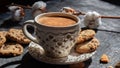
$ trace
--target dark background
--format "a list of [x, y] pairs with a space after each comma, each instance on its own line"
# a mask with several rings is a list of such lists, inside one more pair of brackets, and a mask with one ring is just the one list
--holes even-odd
[[[92, 57], [88, 60], [84, 61], [84, 62], [86, 66], [85, 68], [108, 68], [108, 66], [113, 66], [113, 68], [116, 64], [116, 63], [120, 62], [120, 19], [102, 19], [102, 24], [99, 28], [95, 29], [97, 30], [96, 36], [95, 36], [100, 42], [100, 46], [97, 50], [97, 53]], [[47, 7], [48, 11], [59, 11], [62, 7], [67, 6], [69, 6], [78, 10], [84, 11], [85, 12], [92, 11], [96, 11], [100, 13], [101, 15], [105, 15], [120, 16], [120, 1], [118, 0], [51, 0], [47, 1], [43, 0], [49, 5]], [[24, 48], [24, 53], [22, 55], [14, 57], [1, 57], [0, 55], [0, 68], [67, 68], [70, 66], [68, 65], [54, 65], [48, 64], [38, 61], [31, 57], [31, 56], [28, 52], [27, 45], [25, 45]], [[31, 16], [31, 11], [30, 9], [26, 9], [25, 12], [26, 13], [25, 17], [22, 21], [18, 23], [14, 23], [8, 20], [7, 20], [10, 15], [10, 13], [7, 9], [6, 5], [13, 3], [24, 5], [32, 5], [35, 1], [39, 1], [37, 0], [0, 0], [0, 30], [5, 30], [14, 27], [20, 27], [22, 26], [24, 21], [31, 19], [34, 19]], [[104, 53], [108, 55], [110, 59], [110, 62], [106, 64], [103, 64], [99, 62], [101, 55], [104, 54]], [[85, 26], [81, 25], [81, 28]], [[79, 17], [82, 18], [82, 16]], [[54, 1], [56, 2], [53, 2]]]
[[[0, 13], [7, 11], [8, 11], [6, 5], [8, 5], [12, 3], [24, 5], [32, 5], [34, 2], [39, 1], [41, 0], [39, 0], [0, 0]], [[120, 7], [120, 1], [118, 0], [101, 0], [104, 1], [117, 5], [119, 5]], [[63, 1], [64, 2], [66, 0], [42, 0], [42, 1], [46, 2], [47, 1]]]

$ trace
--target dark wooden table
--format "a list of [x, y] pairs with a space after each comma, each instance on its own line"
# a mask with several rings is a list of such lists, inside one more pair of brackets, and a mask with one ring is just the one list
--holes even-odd
[[[96, 37], [98, 38], [100, 42], [100, 46], [97, 50], [96, 54], [89, 59], [83, 62], [86, 64], [85, 68], [107, 68], [108, 66], [112, 66], [114, 67], [116, 63], [120, 62], [120, 19], [102, 19], [103, 24], [98, 28], [97, 29]], [[99, 0], [66, 0], [62, 2], [58, 2], [54, 0], [55, 1], [47, 1], [48, 5], [47, 7], [48, 11], [59, 11], [62, 7], [69, 6], [78, 10], [85, 11], [85, 12], [90, 11], [96, 11], [100, 13], [102, 15], [107, 15], [120, 16], [120, 6], [116, 5], [106, 2]], [[22, 55], [14, 57], [0, 57], [0, 68], [37, 68], [35, 67], [44, 68], [69, 68], [69, 65], [54, 65], [48, 64], [38, 61], [31, 57], [29, 53], [28, 52], [28, 48], [27, 50], [28, 45], [27, 44], [24, 48], [24, 53]], [[7, 12], [0, 14], [0, 30], [8, 30], [10, 28], [21, 28], [21, 27], [23, 24], [23, 22], [29, 19], [32, 19], [31, 14], [31, 10], [29, 9], [27, 9], [25, 10], [26, 14], [25, 18], [20, 22], [18, 23], [14, 23], [9, 20], [8, 20], [11, 14], [10, 12]], [[103, 64], [99, 61], [102, 54], [107, 54], [110, 59], [110, 62], [106, 64]], [[81, 26], [82, 27], [84, 27], [83, 23]], [[82, 18], [82, 16], [79, 17]]]

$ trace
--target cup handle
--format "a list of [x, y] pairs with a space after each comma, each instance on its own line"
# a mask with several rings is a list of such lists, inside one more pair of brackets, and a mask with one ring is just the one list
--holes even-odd
[[23, 32], [27, 38], [28, 38], [32, 41], [36, 43], [40, 43], [37, 41], [37, 37], [36, 39], [32, 34], [28, 32], [27, 27], [28, 26], [32, 26], [35, 30], [36, 27], [34, 23], [34, 20], [28, 20], [24, 22], [22, 30], [23, 30]]

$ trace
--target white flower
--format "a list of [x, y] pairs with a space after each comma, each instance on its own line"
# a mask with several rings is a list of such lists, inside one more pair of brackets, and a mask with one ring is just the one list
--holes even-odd
[[33, 17], [37, 16], [37, 15], [42, 13], [45, 12], [47, 4], [45, 2], [41, 1], [39, 1], [35, 2], [32, 6], [32, 13]]
[[85, 16], [83, 21], [85, 26], [89, 28], [96, 28], [102, 23], [101, 20], [100, 14], [94, 11], [92, 12], [87, 12]]
[[18, 6], [9, 6], [8, 8], [12, 13], [12, 20], [15, 21], [19, 21], [23, 19], [24, 17], [24, 13], [25, 15], [24, 10], [22, 7]]

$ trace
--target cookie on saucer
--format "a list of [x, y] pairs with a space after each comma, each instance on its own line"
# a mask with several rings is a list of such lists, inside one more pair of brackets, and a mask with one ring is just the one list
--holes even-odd
[[94, 37], [94, 38], [89, 41], [83, 42], [85, 43], [77, 44], [76, 47], [76, 52], [80, 53], [81, 54], [85, 53], [89, 53], [93, 52], [97, 49], [100, 44], [100, 43], [97, 38]]
[[78, 38], [77, 39], [77, 44], [82, 43], [88, 40], [89, 40], [94, 37], [96, 33], [95, 32], [95, 31], [91, 29], [87, 29], [82, 31], [81, 31]]

